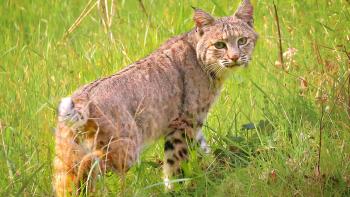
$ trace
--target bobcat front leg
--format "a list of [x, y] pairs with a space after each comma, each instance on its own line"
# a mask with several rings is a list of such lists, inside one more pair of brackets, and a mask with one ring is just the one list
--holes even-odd
[[164, 165], [163, 169], [164, 173], [164, 180], [165, 186], [167, 190], [171, 190], [172, 189], [172, 185], [170, 182], [170, 178], [181, 173], [182, 171], [181, 166], [181, 162], [187, 160], [188, 158], [188, 145], [186, 141], [186, 135], [185, 130], [175, 130], [168, 134], [165, 138], [164, 151], [165, 155], [164, 160]]
[[210, 148], [207, 143], [205, 138], [202, 132], [202, 131], [201, 127], [200, 129], [198, 129], [196, 136], [196, 141], [200, 147], [204, 152], [204, 153], [209, 154], [210, 152]]
[[195, 139], [196, 133], [192, 123], [183, 119], [178, 118], [171, 123], [169, 127], [173, 129], [170, 133], [165, 136], [164, 153], [165, 153], [163, 170], [164, 172], [164, 180], [165, 186], [167, 190], [172, 190], [172, 185], [170, 182], [171, 177], [178, 174], [182, 173], [181, 164], [182, 161], [186, 161], [188, 158], [188, 149], [189, 141], [193, 141]]

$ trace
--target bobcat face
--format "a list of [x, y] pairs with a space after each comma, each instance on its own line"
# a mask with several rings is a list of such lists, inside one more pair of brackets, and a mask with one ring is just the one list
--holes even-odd
[[211, 16], [203, 11], [197, 9], [195, 13], [194, 18], [196, 25], [197, 36], [198, 40], [196, 49], [197, 51], [197, 59], [202, 63], [203, 69], [213, 77], [220, 78], [224, 76], [235, 67], [246, 66], [249, 62], [258, 37], [257, 33], [253, 30], [253, 9], [250, 4], [245, 4], [244, 1], [233, 16], [232, 16], [215, 19]]

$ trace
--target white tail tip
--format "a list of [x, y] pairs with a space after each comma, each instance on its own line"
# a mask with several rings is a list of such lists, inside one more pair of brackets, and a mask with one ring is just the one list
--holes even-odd
[[85, 117], [74, 108], [74, 104], [71, 98], [72, 97], [66, 97], [62, 99], [58, 107], [58, 121], [63, 122], [69, 125], [74, 128], [77, 128], [82, 126], [87, 122], [87, 118]]

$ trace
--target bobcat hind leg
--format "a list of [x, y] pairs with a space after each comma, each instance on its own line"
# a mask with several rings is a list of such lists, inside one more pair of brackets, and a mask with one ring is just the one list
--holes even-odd
[[85, 155], [80, 162], [77, 174], [77, 177], [75, 182], [78, 187], [77, 193], [86, 192], [94, 192], [95, 188], [94, 186], [96, 178], [99, 174], [103, 174], [106, 170], [106, 165], [107, 161], [105, 155], [102, 151], [98, 150], [93, 152], [92, 152]]
[[70, 128], [63, 124], [59, 124], [56, 133], [55, 140], [56, 144], [55, 145], [55, 155], [53, 167], [53, 186], [57, 197], [68, 196], [72, 193], [73, 189], [76, 185], [77, 171], [79, 163], [84, 156], [86, 152], [74, 141], [74, 137], [73, 132]]

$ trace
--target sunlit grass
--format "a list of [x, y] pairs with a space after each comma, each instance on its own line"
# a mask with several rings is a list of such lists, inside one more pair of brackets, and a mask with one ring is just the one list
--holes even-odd
[[[191, 161], [184, 165], [185, 175], [184, 184], [177, 183], [172, 195], [184, 196], [350, 196], [350, 159], [349, 82], [349, 63], [350, 39], [350, 2], [345, 0], [309, 1], [286, 0], [277, 2], [281, 28], [283, 48], [297, 48], [297, 53], [286, 71], [274, 65], [278, 54], [276, 29], [272, 1], [252, 0], [255, 7], [255, 27], [260, 36], [252, 62], [247, 69], [238, 70], [226, 83], [221, 96], [211, 111], [203, 130], [213, 150], [211, 155], [201, 156], [195, 150], [191, 151]], [[100, 77], [109, 75], [150, 53], [170, 37], [192, 29], [192, 6], [199, 7], [218, 16], [233, 13], [239, 1], [166, 1], [156, 0], [144, 1], [148, 16], [142, 11], [138, 1], [116, 1], [116, 14], [113, 19], [112, 31], [116, 40], [113, 45], [103, 30], [97, 10], [93, 11], [66, 40], [62, 39], [65, 32], [79, 15], [87, 1], [19, 1], [4, 0], [0, 6], [0, 124], [0, 196], [52, 196], [51, 180], [56, 107], [60, 98], [70, 94], [78, 87]], [[127, 175], [124, 195], [129, 196], [171, 196], [164, 193], [162, 183], [162, 171], [158, 161], [163, 159], [162, 141], [145, 149], [140, 163], [136, 164]], [[121, 193], [119, 177], [112, 174], [102, 177], [98, 183], [98, 196], [114, 196]], [[317, 171], [320, 129], [322, 133], [320, 175]]]

